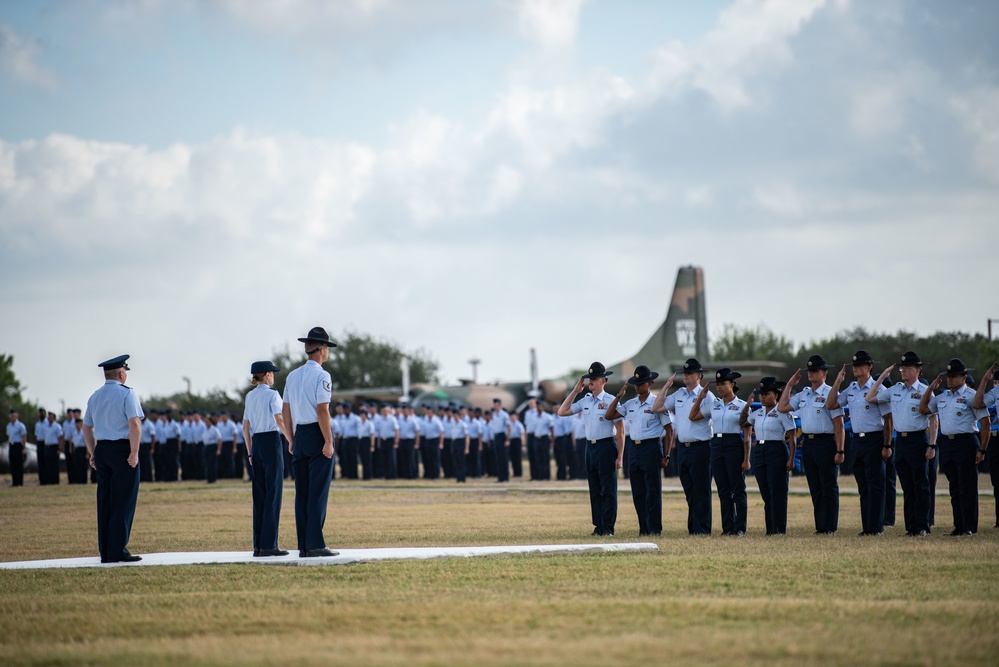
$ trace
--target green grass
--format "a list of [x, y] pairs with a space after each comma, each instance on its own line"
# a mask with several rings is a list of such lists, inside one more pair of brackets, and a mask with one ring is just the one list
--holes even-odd
[[[664, 496], [666, 531], [657, 553], [526, 556], [383, 562], [337, 567], [271, 567], [231, 565], [62, 570], [0, 571], [0, 664], [285, 664], [486, 665], [785, 664], [998, 664], [999, 530], [992, 529], [992, 498], [981, 497], [982, 529], [975, 538], [949, 538], [949, 501], [939, 497], [936, 534], [920, 541], [904, 537], [900, 526], [881, 538], [859, 538], [859, 503], [855, 496], [843, 496], [839, 536], [813, 536], [809, 499], [792, 495], [788, 537], [764, 538], [759, 496], [750, 496], [750, 535], [742, 539], [686, 536], [683, 495]], [[485, 483], [458, 491], [448, 483], [379, 484], [377, 488], [335, 481], [326, 533], [330, 546], [342, 548], [591, 542], [587, 494], [563, 484], [516, 484], [508, 489]], [[193, 550], [249, 550], [249, 485], [228, 481], [211, 488], [201, 484], [143, 485], [129, 549], [134, 553]], [[0, 489], [0, 560], [96, 555], [93, 487], [33, 487]], [[618, 541], [639, 540], [626, 482], [620, 495]], [[286, 492], [280, 543], [294, 547], [293, 494]]]

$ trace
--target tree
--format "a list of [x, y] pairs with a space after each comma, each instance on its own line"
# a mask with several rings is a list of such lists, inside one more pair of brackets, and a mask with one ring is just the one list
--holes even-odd
[[15, 409], [19, 412], [21, 420], [30, 430], [34, 423], [38, 408], [37, 404], [25, 400], [22, 395], [25, 388], [19, 381], [13, 368], [14, 362], [13, 355], [0, 354], [0, 409], [5, 420], [10, 409]]
[[753, 360], [765, 360], [792, 363], [794, 356], [794, 345], [792, 341], [776, 334], [762, 322], [754, 327], [742, 327], [732, 324], [725, 324], [720, 335], [715, 337], [712, 347], [712, 358], [716, 364], [726, 361]]

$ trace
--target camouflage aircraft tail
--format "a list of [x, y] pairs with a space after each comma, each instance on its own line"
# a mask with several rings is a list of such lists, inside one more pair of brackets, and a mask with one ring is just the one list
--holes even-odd
[[694, 357], [706, 365], [710, 360], [706, 319], [706, 307], [703, 271], [701, 267], [687, 266], [679, 268], [671, 300], [664, 321], [639, 351], [630, 358], [608, 369], [614, 371], [615, 379], [632, 375], [637, 365], [644, 364], [663, 375], [667, 375], [680, 368], [686, 359]]

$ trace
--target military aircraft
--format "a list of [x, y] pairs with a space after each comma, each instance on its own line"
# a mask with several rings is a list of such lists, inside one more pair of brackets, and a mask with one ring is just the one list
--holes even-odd
[[[645, 365], [660, 374], [653, 389], [661, 387], [673, 372], [681, 370], [685, 360], [695, 357], [706, 367], [710, 364], [703, 269], [695, 266], [680, 267], [664, 321], [636, 354], [607, 368], [612, 372], [606, 390], [614, 394], [639, 365]], [[461, 380], [459, 385], [443, 386], [419, 383], [408, 386], [404, 364], [403, 386], [372, 389], [342, 390], [334, 392], [332, 399], [353, 402], [370, 401], [395, 402], [406, 401], [416, 406], [427, 405], [433, 406], [453, 404], [490, 409], [494, 399], [499, 398], [507, 410], [517, 409], [533, 395], [551, 403], [561, 403], [578, 378], [569, 375], [559, 378], [538, 380], [536, 376], [536, 361], [531, 350], [531, 380], [517, 382], [479, 383], [473, 380]], [[743, 374], [742, 386], [751, 387], [766, 375], [779, 375], [786, 365], [776, 361], [723, 361], [723, 365]]]

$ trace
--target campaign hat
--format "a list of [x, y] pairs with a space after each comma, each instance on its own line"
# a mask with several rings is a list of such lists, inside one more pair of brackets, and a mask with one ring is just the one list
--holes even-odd
[[741, 374], [726, 367], [716, 370], [714, 382], [734, 381], [742, 376]]
[[946, 369], [946, 375], [966, 375], [969, 371], [976, 370], [973, 368], [968, 368], [960, 358], [953, 358], [948, 363]]
[[897, 365], [902, 366], [922, 366], [922, 360], [916, 352], [912, 351], [907, 351], [902, 356]]
[[649, 382], [653, 382], [659, 375], [659, 373], [653, 371], [648, 367], [644, 365], [640, 365], [636, 367], [635, 372], [628, 380], [628, 384], [637, 385]]
[[337, 347], [336, 343], [331, 340], [327, 331], [322, 327], [312, 327], [306, 337], [296, 339], [300, 342], [313, 342], [322, 344], [331, 347]]
[[582, 376], [586, 379], [592, 379], [602, 377], [606, 377], [614, 373], [611, 371], [607, 371], [605, 367], [602, 363], [595, 361], [589, 366], [588, 373]]
[[759, 387], [760, 393], [773, 392], [780, 393], [786, 384], [786, 383], [773, 376], [767, 376], [762, 378]]
[[852, 365], [873, 365], [875, 362], [869, 353], [863, 350], [858, 350], [853, 356], [852, 361]]
[[279, 372], [280, 370], [277, 366], [270, 361], [256, 361], [251, 364], [250, 374], [255, 375], [270, 372]]
[[105, 361], [97, 365], [107, 371], [114, 370], [119, 368], [123, 368], [126, 370], [130, 370], [130, 369], [126, 362], [131, 356], [127, 354], [124, 354]]
[[683, 373], [691, 373], [698, 372], [703, 373], [705, 369], [703, 368], [701, 364], [696, 358], [691, 358], [684, 362], [683, 367]]
[[806, 362], [806, 371], [819, 370], [828, 370], [829, 367], [826, 361], [821, 355], [817, 354], [810, 356]]

